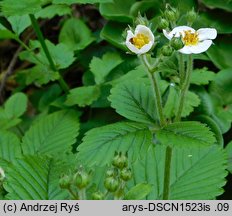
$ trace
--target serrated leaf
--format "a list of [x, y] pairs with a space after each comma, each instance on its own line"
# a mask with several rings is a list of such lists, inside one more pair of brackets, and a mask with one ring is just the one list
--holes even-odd
[[215, 144], [216, 140], [213, 133], [210, 131], [208, 127], [201, 123], [192, 121], [192, 122], [188, 121], [190, 122], [178, 122], [170, 124], [164, 127], [156, 132], [156, 137], [159, 142], [164, 145], [177, 146], [175, 145], [182, 147], [187, 146], [191, 147], [192, 146], [200, 146], [202, 147], [211, 145]]
[[15, 93], [14, 95], [9, 98], [6, 102], [4, 106], [5, 107], [5, 111], [9, 119], [21, 117], [20, 116], [26, 111], [27, 107], [27, 96], [25, 94], [21, 93]]
[[100, 87], [98, 86], [81, 86], [83, 87], [78, 87], [70, 90], [70, 92], [67, 97], [65, 104], [69, 106], [76, 105], [76, 104], [80, 106], [81, 107], [87, 106], [92, 104], [95, 100], [97, 100], [100, 95]]
[[1, 9], [5, 16], [20, 16], [28, 14], [33, 14], [37, 12], [41, 9], [41, 5], [42, 1], [40, 0], [29, 0], [31, 1], [25, 0], [16, 1], [14, 0], [5, 0], [0, 3]]
[[91, 71], [94, 75], [96, 84], [100, 84], [104, 82], [105, 81], [105, 77], [117, 66], [123, 62], [123, 61], [119, 54], [117, 53], [107, 53], [103, 55], [101, 59], [97, 57], [93, 57], [90, 64], [90, 69]]
[[20, 200], [51, 200], [66, 199], [67, 195], [66, 191], [60, 189], [59, 184], [59, 178], [62, 172], [65, 168], [61, 161], [56, 161], [53, 159], [42, 156], [27, 156], [22, 159], [19, 159], [14, 162], [12, 166], [8, 167], [7, 172], [7, 178], [3, 185], [5, 189], [8, 193], [6, 196], [7, 199]]
[[21, 150], [20, 141], [18, 137], [13, 133], [6, 131], [1, 131], [0, 129], [0, 158], [5, 160], [11, 162], [17, 157], [20, 157], [21, 155]]
[[28, 15], [24, 15], [20, 16], [19, 15], [17, 16], [12, 16], [8, 17], [8, 20], [11, 24], [13, 31], [19, 36], [25, 29], [31, 25], [31, 23], [30, 19]]
[[46, 18], [50, 19], [56, 16], [57, 15], [59, 16], [68, 15], [66, 14], [70, 15], [71, 13], [71, 8], [69, 6], [61, 4], [59, 5], [52, 4], [54, 5], [50, 5], [44, 8], [37, 13], [36, 12], [36, 17], [39, 18]]
[[152, 142], [152, 135], [146, 125], [138, 123], [130, 122], [121, 122], [93, 129], [87, 132], [84, 138], [82, 143], [78, 146], [77, 150], [79, 151], [78, 156], [79, 160], [84, 164], [91, 166], [95, 164], [101, 166], [110, 163], [113, 157], [115, 152], [128, 152], [129, 159], [135, 160], [140, 152], [144, 152]]
[[82, 4], [87, 4], [102, 3], [113, 2], [113, 0], [53, 0], [53, 3], [56, 4], [69, 4], [67, 5], [75, 4], [79, 4], [77, 3]]
[[29, 130], [25, 134], [22, 141], [22, 149], [24, 154], [35, 154], [40, 153], [49, 154], [53, 154], [69, 152], [71, 148], [71, 145], [75, 143], [76, 138], [78, 134], [79, 127], [79, 123], [76, 112], [71, 110], [67, 111], [66, 110], [62, 111], [59, 111], [49, 115], [41, 117], [41, 119], [31, 126]]
[[228, 157], [228, 169], [230, 172], [231, 174], [232, 172], [232, 141], [230, 141], [227, 145], [225, 149], [227, 153]]
[[[188, 147], [180, 148], [173, 148], [172, 157], [170, 181], [170, 190], [169, 200], [201, 200], [214, 199], [223, 192], [222, 187], [226, 184], [225, 177], [227, 174], [226, 170], [227, 161], [225, 151], [216, 145], [203, 148], [199, 147], [193, 148]], [[136, 173], [135, 177], [136, 182], [141, 181], [146, 182], [153, 185], [152, 191], [146, 199], [158, 200], [163, 199], [163, 187], [165, 163], [165, 147], [161, 145], [151, 146], [150, 147], [146, 155], [147, 155], [145, 163], [142, 161], [139, 162], [144, 164], [145, 169], [142, 173], [140, 169], [136, 172], [136, 166], [133, 168]]]
[[211, 81], [215, 78], [216, 74], [213, 72], [207, 70], [207, 68], [203, 68], [201, 69], [197, 69], [193, 70], [192, 74], [191, 75], [190, 81], [192, 84], [201, 85], [205, 85], [209, 84], [209, 81]]
[[64, 24], [60, 32], [59, 37], [59, 41], [64, 44], [71, 50], [73, 51], [82, 50], [92, 43], [95, 39], [92, 34], [90, 29], [88, 27], [81, 19], [71, 18], [72, 19], [68, 19]]
[[136, 81], [136, 82], [127, 81], [115, 86], [111, 91], [111, 95], [109, 97], [110, 103], [111, 101], [111, 106], [116, 109], [116, 112], [125, 117], [131, 120], [144, 123], [152, 124], [156, 123], [157, 118], [156, 114], [155, 105], [154, 95], [153, 97], [151, 86], [145, 84], [141, 82]]
[[148, 184], [142, 183], [139, 184], [131, 188], [125, 195], [124, 199], [127, 200], [139, 200], [143, 199], [151, 192], [152, 186]]

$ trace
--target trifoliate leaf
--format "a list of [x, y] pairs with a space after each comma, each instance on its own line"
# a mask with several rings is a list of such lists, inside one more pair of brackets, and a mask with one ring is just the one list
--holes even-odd
[[77, 147], [78, 153], [78, 157], [81, 163], [91, 166], [95, 164], [99, 166], [103, 166], [110, 163], [113, 157], [115, 152], [128, 152], [128, 156], [130, 160], [136, 160], [140, 152], [144, 152], [152, 142], [152, 135], [146, 125], [138, 123], [130, 122], [121, 122], [93, 129], [87, 132], [84, 138], [82, 143]]
[[105, 81], [105, 77], [117, 66], [123, 62], [119, 54], [115, 53], [107, 53], [103, 55], [101, 59], [97, 57], [93, 57], [92, 61], [91, 59], [90, 68], [91, 72], [94, 74], [95, 80], [96, 83], [99, 84], [103, 83]]
[[100, 87], [98, 86], [81, 86], [83, 87], [78, 87], [70, 90], [70, 92], [68, 96], [67, 95], [66, 105], [70, 106], [74, 105], [78, 105], [81, 107], [87, 106], [92, 104], [95, 100], [97, 100], [100, 95]]
[[187, 146], [191, 147], [192, 146], [200, 146], [202, 147], [211, 145], [215, 144], [216, 140], [214, 135], [207, 126], [198, 122], [193, 122], [195, 121], [189, 122], [178, 122], [170, 124], [164, 127], [156, 132], [156, 137], [159, 142], [164, 145], [168, 145], [173, 146], [177, 145], [182, 147]]

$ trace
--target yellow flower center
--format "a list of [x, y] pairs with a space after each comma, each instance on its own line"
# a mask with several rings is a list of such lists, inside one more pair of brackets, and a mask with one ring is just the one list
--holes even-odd
[[183, 32], [185, 33], [184, 37], [182, 37], [183, 42], [186, 46], [197, 45], [199, 41], [198, 34], [197, 32], [193, 33], [192, 34], [190, 30], [188, 30]]
[[145, 45], [149, 43], [149, 39], [148, 36], [147, 36], [143, 34], [137, 34], [136, 36], [130, 39], [130, 41], [136, 48], [140, 49]]

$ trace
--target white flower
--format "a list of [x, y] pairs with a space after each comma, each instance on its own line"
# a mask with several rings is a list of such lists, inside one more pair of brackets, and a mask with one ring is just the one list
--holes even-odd
[[127, 31], [126, 45], [130, 51], [136, 54], [143, 54], [149, 51], [152, 47], [154, 43], [154, 36], [150, 29], [144, 25], [137, 25], [137, 26], [135, 29], [134, 33], [130, 30]]
[[5, 178], [5, 174], [4, 170], [0, 167], [0, 181], [1, 181]]
[[216, 38], [217, 34], [217, 33], [216, 29], [212, 28], [202, 28], [196, 31], [192, 28], [187, 26], [179, 26], [175, 28], [170, 32], [165, 31], [167, 30], [163, 30], [163, 32], [166, 38], [170, 40], [174, 37], [181, 37], [182, 40], [184, 44], [183, 48], [178, 51], [185, 54], [198, 54], [204, 52], [211, 46], [212, 42], [212, 40]]

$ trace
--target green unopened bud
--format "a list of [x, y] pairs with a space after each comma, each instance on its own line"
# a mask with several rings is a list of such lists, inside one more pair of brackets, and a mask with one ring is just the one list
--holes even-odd
[[169, 27], [169, 23], [166, 19], [162, 18], [161, 17], [158, 25], [159, 29], [163, 30], [161, 29], [167, 29]]
[[74, 176], [74, 183], [79, 189], [83, 189], [84, 188], [88, 186], [86, 185], [88, 185], [90, 181], [90, 177], [89, 174], [84, 171], [83, 171], [76, 173]]
[[161, 52], [163, 56], [171, 56], [173, 52], [173, 48], [171, 46], [165, 45], [161, 48]]
[[127, 181], [131, 179], [132, 177], [132, 173], [130, 169], [126, 168], [125, 168], [121, 171], [120, 175], [120, 178], [125, 181]]
[[104, 196], [103, 193], [99, 192], [96, 192], [92, 194], [92, 199], [95, 200], [104, 200]]
[[126, 156], [120, 153], [113, 158], [113, 163], [112, 161], [113, 166], [118, 167], [116, 168], [122, 169], [128, 165], [128, 160]]
[[164, 13], [164, 14], [166, 18], [167, 19], [172, 22], [175, 22], [179, 17], [179, 11], [178, 10], [174, 8], [169, 8], [171, 9], [166, 9]]
[[192, 10], [187, 13], [186, 16], [187, 22], [191, 24], [197, 19], [197, 14], [194, 10], [193, 8]]
[[116, 175], [116, 172], [114, 168], [107, 170], [106, 173], [107, 178], [108, 177], [112, 177]]
[[117, 179], [113, 177], [109, 177], [105, 179], [104, 184], [105, 188], [110, 192], [115, 192], [118, 188], [119, 187], [119, 183], [118, 179]]
[[181, 38], [177, 37], [173, 37], [170, 42], [170, 45], [176, 50], [178, 50], [184, 47], [184, 43], [182, 42]]
[[72, 182], [72, 178], [69, 176], [66, 175], [62, 177], [59, 181], [60, 188], [64, 189], [68, 189], [70, 186]]
[[136, 18], [134, 23], [136, 24], [134, 25], [142, 25], [149, 26], [149, 22], [146, 16], [143, 17], [139, 12], [137, 17], [138, 18]]

